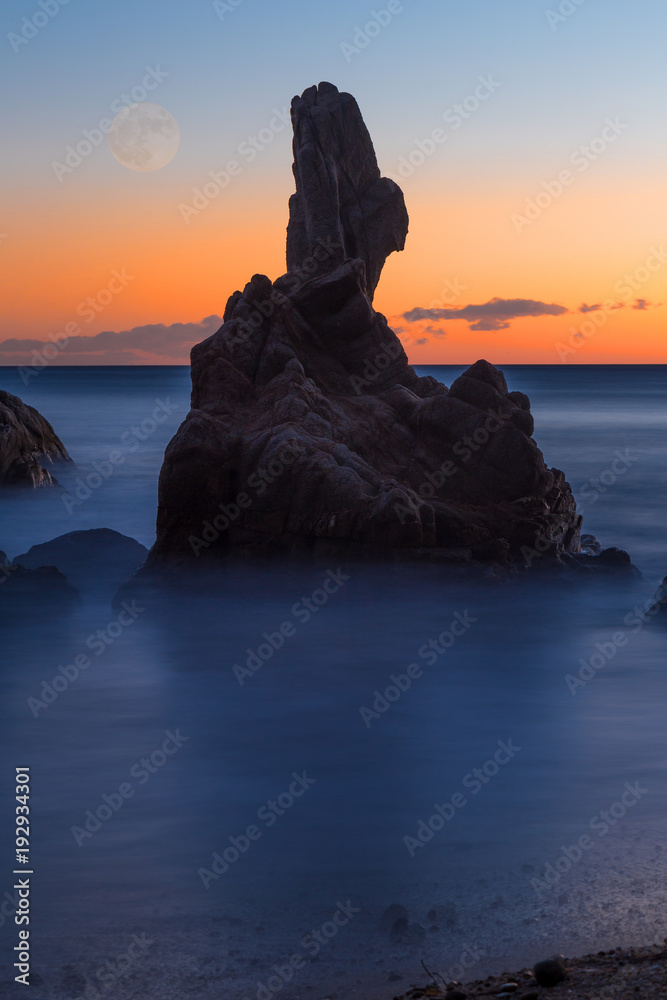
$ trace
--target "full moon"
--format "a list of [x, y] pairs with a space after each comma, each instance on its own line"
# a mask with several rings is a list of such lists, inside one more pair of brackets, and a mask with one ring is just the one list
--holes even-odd
[[162, 106], [149, 102], [141, 102], [126, 107], [113, 119], [108, 135], [110, 148], [113, 155], [120, 164], [134, 171], [147, 172], [158, 170], [171, 162], [178, 150], [180, 143], [180, 132], [178, 124], [173, 115]]

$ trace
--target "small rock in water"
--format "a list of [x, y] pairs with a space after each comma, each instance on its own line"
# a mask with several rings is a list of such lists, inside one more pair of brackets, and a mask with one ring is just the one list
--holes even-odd
[[53, 566], [66, 576], [69, 582], [81, 592], [89, 591], [110, 596], [140, 567], [149, 551], [135, 539], [108, 528], [98, 528], [70, 532], [44, 543], [34, 545], [26, 552], [15, 557], [14, 562], [32, 570], [47, 566]]
[[428, 911], [427, 916], [428, 920], [433, 923], [440, 923], [449, 926], [454, 926], [457, 922], [457, 913], [456, 906], [450, 902], [446, 902], [448, 903], [435, 905]]
[[409, 916], [408, 910], [403, 905], [394, 903], [389, 905], [384, 911], [378, 923], [381, 930], [390, 931], [397, 920], [401, 919], [408, 920]]
[[595, 555], [599, 555], [602, 550], [601, 544], [597, 540], [593, 534], [583, 534], [581, 537], [581, 549], [589, 554]]
[[518, 984], [515, 982], [507, 982], [500, 987], [500, 994], [508, 994], [512, 993], [518, 989]]
[[533, 971], [537, 982], [540, 986], [549, 987], [553, 987], [557, 985], [566, 978], [565, 968], [561, 960], [557, 958], [553, 958], [544, 961], [538, 962], [534, 967]]
[[598, 557], [600, 562], [611, 567], [623, 568], [631, 565], [631, 557], [627, 552], [616, 547], [611, 547], [601, 551]]
[[426, 936], [426, 932], [424, 928], [421, 924], [415, 922], [411, 922], [406, 918], [401, 917], [395, 921], [391, 929], [391, 938], [393, 942], [410, 946], [415, 946], [421, 944], [424, 940]]

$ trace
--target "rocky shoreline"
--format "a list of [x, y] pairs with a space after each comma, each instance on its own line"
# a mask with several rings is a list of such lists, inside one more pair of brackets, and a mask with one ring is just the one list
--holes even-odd
[[475, 1000], [483, 998], [495, 998], [499, 1000], [539, 1000], [564, 997], [570, 1000], [665, 1000], [667, 994], [667, 938], [663, 944], [627, 949], [619, 947], [612, 950], [570, 959], [559, 956], [513, 973], [508, 972], [467, 983], [445, 983], [433, 973], [431, 982], [423, 986], [413, 988], [393, 1000]]
[[57, 486], [58, 482], [44, 466], [71, 462], [70, 456], [49, 422], [34, 408], [8, 392], [0, 389], [0, 486], [45, 487]]

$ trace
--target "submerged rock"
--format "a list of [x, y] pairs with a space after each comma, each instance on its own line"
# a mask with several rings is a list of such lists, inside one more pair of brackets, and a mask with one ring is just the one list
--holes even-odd
[[58, 485], [57, 481], [43, 465], [71, 461], [67, 451], [50, 424], [38, 411], [10, 393], [0, 390], [0, 485], [15, 485], [33, 487]]
[[378, 922], [379, 928], [384, 931], [390, 931], [397, 920], [409, 921], [409, 914], [407, 908], [401, 904], [393, 903], [388, 906], [383, 912]]
[[663, 624], [667, 619], [667, 575], [663, 580], [654, 597], [654, 602], [648, 613], [651, 617], [655, 615], [660, 615], [659, 619]]
[[291, 199], [287, 246], [288, 273], [273, 282], [260, 274], [229, 298], [221, 330], [192, 350], [192, 409], [167, 448], [160, 478], [157, 538], [146, 567], [230, 555], [343, 550], [347, 554], [390, 553], [460, 562], [527, 562], [526, 554], [552, 561], [565, 552], [579, 552], [581, 519], [564, 473], [547, 467], [534, 439], [529, 400], [523, 393], [509, 392], [503, 373], [483, 359], [472, 366], [448, 388], [430, 376], [420, 378], [409, 364], [401, 343], [371, 303], [385, 258], [404, 244], [408, 218], [399, 187], [380, 176], [370, 138], [354, 98], [323, 83], [293, 101], [295, 195]]
[[390, 934], [392, 944], [407, 947], [416, 947], [422, 944], [426, 937], [426, 932], [423, 926], [416, 922], [410, 922], [408, 918], [400, 917], [394, 921]]
[[16, 557], [13, 562], [30, 569], [47, 566], [57, 567], [73, 585], [82, 591], [112, 595], [121, 583], [134, 573], [144, 561], [148, 550], [134, 539], [107, 528], [70, 532], [42, 544], [35, 545], [27, 552]]
[[0, 624], [8, 625], [25, 616], [32, 617], [47, 617], [69, 613], [81, 603], [78, 591], [55, 566], [45, 566], [32, 570], [22, 566], [5, 562], [0, 567]]

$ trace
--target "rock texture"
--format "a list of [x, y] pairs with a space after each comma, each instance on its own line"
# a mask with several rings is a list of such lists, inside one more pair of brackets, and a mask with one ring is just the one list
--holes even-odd
[[448, 388], [431, 377], [419, 377], [409, 365], [400, 341], [372, 306], [372, 297], [387, 255], [403, 248], [408, 220], [400, 188], [380, 175], [370, 138], [354, 98], [325, 83], [293, 101], [295, 195], [291, 198], [287, 245], [288, 273], [273, 282], [259, 274], [229, 299], [221, 330], [192, 350], [192, 409], [167, 449], [160, 479], [157, 539], [147, 564], [244, 553], [342, 548], [349, 554], [392, 551], [436, 558], [501, 562], [558, 559], [562, 552], [579, 552], [580, 518], [563, 472], [547, 467], [535, 441], [528, 397], [509, 391], [503, 374], [486, 361], [478, 361]]
[[[371, 302], [387, 256], [404, 248], [408, 229], [408, 216], [402, 192], [392, 180], [381, 177], [371, 139], [354, 98], [350, 94], [340, 93], [332, 84], [322, 83], [319, 88], [311, 87], [292, 101], [292, 115], [294, 130], [294, 174], [297, 192], [289, 199], [290, 214], [287, 235], [287, 270], [295, 273], [314, 258], [320, 265], [316, 273], [327, 273], [347, 259], [361, 259], [365, 266], [365, 292]], [[314, 255], [324, 241], [332, 241], [337, 247], [326, 260], [320, 261]]]
[[0, 390], [0, 485], [16, 485], [34, 487], [57, 485], [57, 481], [42, 464], [71, 461], [65, 448], [49, 423], [38, 411], [10, 393]]

